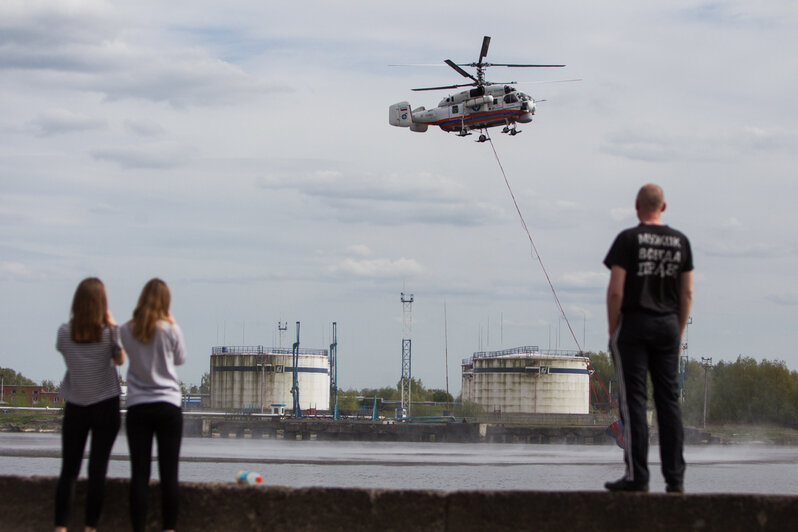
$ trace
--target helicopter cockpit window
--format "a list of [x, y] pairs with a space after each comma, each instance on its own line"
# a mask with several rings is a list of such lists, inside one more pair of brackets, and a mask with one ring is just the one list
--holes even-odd
[[520, 101], [528, 101], [531, 99], [530, 96], [529, 96], [524, 93], [518, 93], [518, 98], [519, 96]]
[[509, 93], [511, 94], [507, 94], [504, 98], [504, 102], [507, 103], [514, 103], [518, 101], [516, 96], [515, 93]]

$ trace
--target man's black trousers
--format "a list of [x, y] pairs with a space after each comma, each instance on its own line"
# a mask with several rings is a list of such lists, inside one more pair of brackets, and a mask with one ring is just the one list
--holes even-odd
[[637, 484], [648, 484], [649, 474], [647, 464], [649, 435], [646, 415], [647, 395], [647, 372], [651, 377], [659, 432], [662, 472], [667, 484], [679, 485], [683, 483], [685, 467], [683, 455], [683, 429], [679, 399], [679, 382], [678, 378], [680, 339], [678, 317], [674, 314], [660, 315], [637, 313], [622, 313], [620, 324], [614, 334], [610, 345], [619, 386], [620, 413], [624, 424], [626, 479]]

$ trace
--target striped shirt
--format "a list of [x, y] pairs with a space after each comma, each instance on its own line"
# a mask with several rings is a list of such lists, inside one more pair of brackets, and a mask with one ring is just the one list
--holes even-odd
[[132, 331], [133, 321], [125, 323], [119, 330], [128, 356], [127, 389], [126, 403], [128, 407], [144, 403], [165, 402], [180, 407], [182, 403], [181, 390], [175, 367], [184, 363], [186, 359], [186, 352], [182, 332], [179, 326], [162, 320], [157, 322], [153, 339], [148, 343], [143, 343], [134, 337]]
[[91, 405], [121, 395], [121, 388], [113, 357], [114, 352], [123, 349], [118, 326], [104, 328], [100, 342], [76, 343], [71, 339], [71, 327], [68, 322], [60, 326], [57, 335], [56, 349], [63, 355], [67, 370], [61, 385], [60, 394], [65, 401], [81, 406]]

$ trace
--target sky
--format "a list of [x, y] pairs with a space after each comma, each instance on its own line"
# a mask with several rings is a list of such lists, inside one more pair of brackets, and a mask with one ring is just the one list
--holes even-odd
[[[61, 381], [66, 366], [54, 347], [57, 327], [68, 320], [73, 291], [85, 276], [103, 279], [116, 321], [129, 320], [143, 284], [152, 277], [164, 278], [172, 290], [172, 310], [185, 335], [189, 360], [177, 371], [184, 382], [199, 384], [214, 345], [291, 346], [299, 323], [301, 348], [328, 348], [337, 322], [339, 388], [394, 386], [401, 377], [402, 293], [412, 294], [412, 374], [430, 388], [446, 388], [458, 395], [461, 360], [474, 352], [535, 344], [544, 349], [607, 350], [605, 254], [616, 233], [636, 223], [633, 200], [640, 186], [651, 181], [663, 186], [668, 204], [663, 220], [689, 235], [695, 256], [695, 297], [687, 339], [689, 357], [733, 362], [740, 355], [783, 362], [798, 371], [798, 238], [795, 232], [798, 158], [798, 6], [792, 1], [562, 2], [558, 3], [404, 2], [400, 6], [365, 1], [278, 3], [243, 0], [154, 2], [5, 0], [0, 5], [0, 363], [36, 380]], [[448, 92], [411, 92], [412, 88], [460, 83], [464, 79], [447, 67], [392, 67], [388, 65], [477, 61], [483, 35], [492, 36], [488, 62], [566, 64], [563, 69], [488, 69], [488, 81], [545, 81], [580, 78], [582, 82], [518, 85], [539, 101], [536, 117], [514, 138], [491, 129], [492, 142], [540, 256], [533, 253], [491, 147], [432, 128], [423, 134], [388, 125], [388, 105], [405, 100], [431, 108]], [[561, 315], [540, 263], [544, 265], [568, 320]]]

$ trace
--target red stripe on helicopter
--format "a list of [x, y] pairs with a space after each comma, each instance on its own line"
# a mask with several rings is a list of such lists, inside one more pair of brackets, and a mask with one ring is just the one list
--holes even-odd
[[501, 111], [492, 111], [467, 115], [465, 118], [450, 118], [428, 123], [431, 125], [436, 125], [442, 128], [455, 128], [459, 125], [488, 120], [493, 120], [505, 118], [512, 118], [516, 119], [527, 112], [507, 110]]

